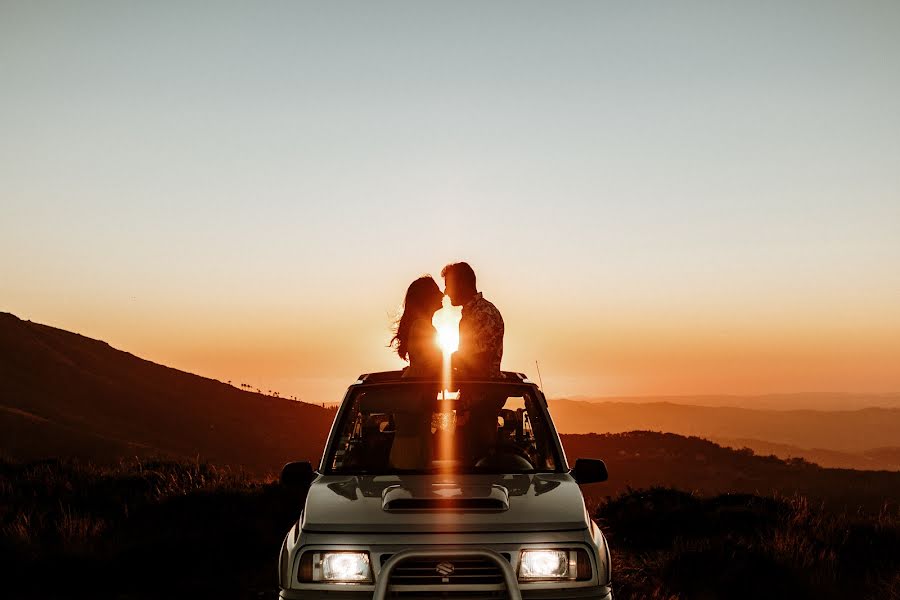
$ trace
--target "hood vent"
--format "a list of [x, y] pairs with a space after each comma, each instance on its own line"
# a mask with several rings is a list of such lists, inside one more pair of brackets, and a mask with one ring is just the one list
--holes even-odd
[[398, 485], [385, 488], [382, 497], [382, 508], [386, 511], [447, 511], [496, 512], [509, 510], [509, 497], [507, 489], [500, 485], [483, 486], [461, 486], [439, 484], [413, 490]]
[[507, 506], [500, 499], [490, 498], [399, 498], [386, 502], [383, 506], [384, 510], [441, 510], [494, 511], [506, 510]]

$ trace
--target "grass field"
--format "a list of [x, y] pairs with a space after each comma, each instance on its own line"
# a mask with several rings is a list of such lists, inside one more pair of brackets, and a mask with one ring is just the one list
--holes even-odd
[[[0, 562], [3, 572], [5, 598], [115, 597], [120, 598], [274, 598], [277, 594], [275, 563], [283, 535], [297, 517], [303, 498], [272, 481], [255, 480], [242, 472], [200, 463], [132, 461], [105, 468], [68, 460], [23, 464], [0, 462]], [[613, 553], [614, 585], [617, 599], [642, 598], [864, 598], [881, 599], [900, 598], [900, 515], [886, 510], [872, 513], [824, 513], [800, 497], [785, 499], [747, 495], [696, 496], [670, 489], [656, 488], [628, 492], [597, 502], [594, 513], [609, 539]]]

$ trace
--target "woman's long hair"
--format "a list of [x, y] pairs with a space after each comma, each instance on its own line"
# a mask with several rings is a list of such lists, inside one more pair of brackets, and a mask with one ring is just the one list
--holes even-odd
[[412, 325], [418, 318], [427, 318], [430, 323], [434, 310], [433, 306], [437, 300], [438, 309], [443, 295], [433, 278], [427, 275], [414, 280], [408, 288], [405, 297], [402, 314], [396, 323], [395, 334], [390, 343], [396, 350], [399, 356], [404, 360], [408, 360], [408, 351], [409, 337]]

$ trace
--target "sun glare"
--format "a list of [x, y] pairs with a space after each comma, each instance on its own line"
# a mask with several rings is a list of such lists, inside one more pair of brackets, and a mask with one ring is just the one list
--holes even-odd
[[443, 307], [434, 314], [432, 322], [438, 333], [438, 342], [445, 357], [446, 358], [458, 349], [459, 339], [459, 332], [458, 325], [461, 318], [461, 309], [452, 306], [448, 297], [446, 295], [443, 299]]
[[[445, 401], [454, 399], [451, 382], [452, 366], [451, 355], [458, 349], [459, 341], [459, 323], [461, 319], [461, 309], [452, 306], [448, 297], [445, 296], [442, 301], [442, 308], [435, 313], [432, 322], [438, 333], [438, 342], [441, 348], [443, 356], [442, 375], [442, 391], [440, 395], [440, 400]], [[453, 435], [442, 436], [442, 441], [439, 448], [439, 461], [443, 466], [440, 470], [446, 474], [450, 472], [454, 453]], [[448, 413], [444, 416], [449, 418], [451, 414], [455, 417], [455, 413]], [[455, 398], [459, 398], [457, 393]]]

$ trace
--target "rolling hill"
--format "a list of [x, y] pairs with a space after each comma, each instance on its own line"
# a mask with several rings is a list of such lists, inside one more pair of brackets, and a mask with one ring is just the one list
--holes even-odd
[[707, 496], [725, 493], [740, 493], [779, 497], [802, 496], [835, 510], [852, 509], [857, 507], [876, 512], [886, 506], [896, 512], [900, 493], [900, 472], [824, 468], [801, 459], [783, 460], [773, 456], [758, 456], [748, 449], [739, 450], [723, 447], [704, 439], [676, 434], [642, 431], [612, 434], [571, 434], [562, 436], [567, 457], [598, 457], [606, 461], [610, 474], [609, 482], [585, 486], [585, 496], [596, 502], [601, 498], [634, 489], [644, 489], [656, 486], [671, 487]]
[[878, 448], [857, 452], [850, 452], [817, 448], [803, 448], [791, 445], [748, 438], [729, 438], [710, 435], [705, 437], [720, 445], [736, 449], [749, 448], [759, 455], [774, 455], [783, 459], [800, 458], [824, 467], [864, 470], [885, 470], [900, 471], [900, 447], [888, 447]]
[[692, 395], [617, 396], [604, 396], [598, 397], [576, 396], [561, 399], [596, 403], [601, 402], [611, 402], [637, 404], [645, 404], [649, 402], [665, 402], [674, 404], [698, 406], [742, 408], [761, 410], [775, 410], [779, 411], [792, 410], [843, 411], [876, 407], [885, 408], [900, 408], [900, 393], [857, 393], [835, 392], [809, 392], [807, 393], [790, 393], [751, 395], [710, 394]]
[[298, 458], [318, 459], [334, 412], [317, 406], [243, 391], [230, 385], [153, 363], [81, 335], [24, 320], [7, 313], [0, 313], [0, 454], [23, 460], [62, 456], [104, 460], [122, 456], [162, 456], [207, 460], [215, 463], [239, 465], [255, 473], [277, 471], [284, 462]]
[[[749, 439], [790, 445], [802, 448], [813, 448], [855, 453], [897, 447], [900, 430], [900, 409], [876, 407], [845, 411], [789, 410], [765, 410], [730, 407], [693, 406], [661, 402], [636, 403], [614, 402], [592, 402], [568, 400], [550, 400], [550, 406], [558, 429], [563, 432], [577, 434], [596, 432], [616, 433], [637, 430], [651, 430], [678, 433], [682, 435], [734, 439]], [[882, 450], [889, 455], [891, 450]]]
[[[304, 403], [247, 392], [223, 383], [149, 362], [90, 338], [0, 313], [0, 455], [20, 461], [48, 458], [84, 458], [103, 463], [130, 456], [200, 460], [263, 474], [277, 471], [284, 462], [304, 458], [317, 462], [335, 411]], [[708, 494], [739, 492], [782, 495], [802, 494], [840, 506], [879, 507], [884, 501], [900, 497], [900, 473], [821, 468], [802, 460], [781, 460], [773, 456], [756, 456], [751, 450], [726, 448], [701, 438], [655, 431], [619, 432], [630, 429], [688, 429], [687, 433], [791, 431], [776, 412], [669, 405], [616, 405], [550, 401], [570, 462], [579, 457], [599, 457], [607, 461], [612, 475], [609, 483], [588, 487], [588, 496], [597, 497], [631, 489], [663, 485]], [[807, 415], [817, 424], [832, 426], [843, 417], [845, 427], [867, 428], [852, 435], [865, 436], [875, 445], [896, 424], [883, 414], [881, 420], [852, 419], [853, 413]], [[888, 448], [872, 455], [880, 460], [892, 460], [895, 455]], [[576, 433], [587, 429], [604, 433]], [[822, 436], [822, 430], [804, 434]]]

